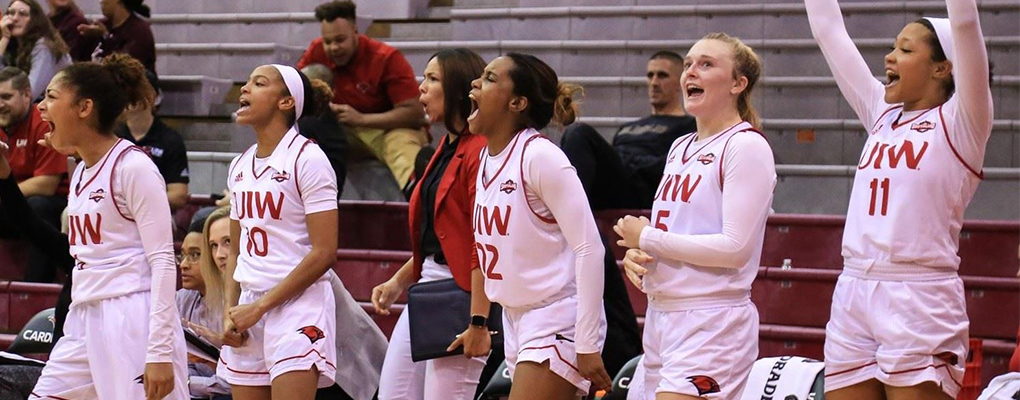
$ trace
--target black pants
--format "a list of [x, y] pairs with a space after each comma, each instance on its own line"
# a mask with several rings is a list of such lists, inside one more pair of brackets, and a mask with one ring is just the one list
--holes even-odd
[[[32, 246], [30, 251], [24, 280], [30, 282], [53, 283], [56, 278], [57, 265], [49, 255]], [[25, 198], [32, 209], [39, 217], [59, 230], [60, 228], [60, 217], [67, 204], [67, 196], [59, 195], [53, 196], [32, 196]]]
[[[577, 172], [593, 210], [628, 208], [650, 208], [652, 196], [641, 182], [635, 179], [633, 172], [626, 166], [611, 145], [591, 126], [584, 124], [575, 124], [568, 127], [561, 141], [561, 147]], [[632, 358], [642, 353], [642, 339], [624, 281], [606, 237], [601, 237], [605, 249], [604, 268], [605, 283], [604, 302], [608, 327], [606, 341], [601, 357], [611, 378]]]
[[561, 140], [561, 148], [575, 168], [587, 195], [589, 203], [593, 210], [620, 209], [651, 209], [656, 183], [649, 184], [644, 182], [632, 169], [625, 165], [616, 150], [590, 125], [579, 123], [568, 126]]

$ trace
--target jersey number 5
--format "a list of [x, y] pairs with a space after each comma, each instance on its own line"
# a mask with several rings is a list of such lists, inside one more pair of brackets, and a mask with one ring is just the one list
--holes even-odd
[[[501, 274], [493, 271], [499, 258], [499, 253], [496, 246], [489, 244], [484, 244], [476, 242], [475, 245], [476, 249], [479, 250], [481, 267], [486, 269], [484, 271], [487, 278], [491, 280], [502, 280], [503, 278]], [[491, 261], [489, 261], [489, 254], [491, 254]]]

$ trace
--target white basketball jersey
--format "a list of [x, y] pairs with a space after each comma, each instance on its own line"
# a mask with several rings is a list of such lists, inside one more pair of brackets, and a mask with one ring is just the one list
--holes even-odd
[[79, 163], [72, 176], [67, 208], [69, 248], [76, 262], [73, 271], [72, 297], [75, 303], [110, 298], [132, 293], [151, 290], [151, 267], [148, 263], [137, 224], [126, 211], [116, 204], [113, 183], [121, 161], [127, 157], [145, 157], [145, 166], [157, 169], [144, 151], [121, 138], [98, 163], [87, 169], [84, 163]]
[[[255, 156], [257, 143], [232, 161], [227, 184], [231, 193], [231, 219], [239, 221], [241, 229], [239, 248], [240, 252], [233, 277], [245, 290], [267, 291], [283, 280], [312, 249], [305, 214], [337, 208], [336, 199], [336, 178], [324, 154], [314, 142], [298, 134], [292, 127], [285, 135], [268, 158], [258, 160]], [[332, 178], [332, 182], [322, 182], [328, 190], [320, 190], [316, 192], [302, 191], [299, 175], [310, 173], [322, 179]], [[305, 204], [316, 200], [319, 209], [309, 209]], [[318, 171], [298, 169], [302, 164]], [[311, 157], [309, 164], [298, 162]]]
[[476, 182], [475, 208], [473, 213], [476, 248], [479, 264], [485, 274], [485, 292], [489, 299], [506, 307], [517, 308], [541, 303], [573, 289], [575, 277], [574, 253], [552, 215], [539, 199], [528, 200], [522, 159], [529, 146], [556, 146], [533, 129], [526, 129], [518, 134], [503, 151], [506, 155], [496, 170], [486, 164], [488, 148], [483, 149], [481, 155], [482, 161]]
[[901, 116], [902, 106], [894, 106], [885, 111], [873, 126], [858, 163], [850, 199], [842, 245], [842, 253], [848, 269], [876, 274], [905, 273], [918, 277], [919, 273], [913, 267], [952, 271], [959, 267], [958, 239], [965, 210], [983, 176], [964, 162], [950, 142], [942, 106], [908, 116]]
[[[723, 162], [730, 139], [737, 135], [762, 135], [746, 122], [742, 122], [723, 132], [696, 142], [697, 133], [689, 134], [677, 139], [670, 149], [661, 181], [654, 199], [651, 220], [653, 227], [671, 233], [685, 235], [719, 234], [723, 232]], [[696, 301], [731, 300], [735, 302], [746, 301], [758, 269], [762, 247], [765, 225], [763, 220], [755, 236], [753, 255], [746, 264], [738, 269], [703, 266], [657, 257], [654, 265], [643, 279], [643, 289], [653, 301], [657, 298]]]

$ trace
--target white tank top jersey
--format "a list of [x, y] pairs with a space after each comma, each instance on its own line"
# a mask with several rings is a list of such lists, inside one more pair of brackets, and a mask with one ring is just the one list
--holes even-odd
[[989, 81], [988, 56], [977, 7], [973, 0], [949, 0], [945, 2], [949, 17], [950, 32], [939, 40], [951, 41], [948, 54], [955, 91], [946, 102], [932, 109], [904, 112], [902, 105], [885, 103], [886, 84], [876, 79], [848, 34], [837, 0], [812, 0], [805, 3], [813, 34], [842, 94], [870, 134], [859, 159], [848, 209], [842, 245], [845, 272], [858, 277], [899, 280], [937, 279], [955, 275], [959, 267], [958, 242], [964, 213], [983, 175], [982, 168], [987, 142], [991, 134], [994, 110]]
[[72, 176], [67, 208], [69, 251], [75, 260], [73, 274], [72, 297], [75, 303], [111, 298], [137, 292], [151, 290], [152, 269], [147, 259], [138, 225], [123, 203], [123, 194], [115, 191], [116, 172], [127, 162], [133, 167], [148, 167], [155, 171], [154, 176], [159, 177], [158, 171], [144, 151], [125, 140], [119, 140], [102, 159], [90, 168], [86, 168], [84, 163], [79, 163]]
[[525, 189], [524, 164], [525, 149], [555, 145], [533, 129], [527, 129], [516, 136], [496, 159], [486, 162], [488, 148], [483, 149], [481, 155], [483, 161], [477, 176], [474, 217], [475, 238], [479, 264], [486, 278], [485, 291], [489, 299], [509, 308], [524, 308], [565, 297], [575, 292], [575, 256], [558, 224], [549, 211], [538, 199], [529, 199]]
[[[662, 178], [653, 202], [651, 227], [676, 235], [716, 235], [724, 232], [723, 218], [724, 162], [744, 140], [765, 141], [763, 135], [745, 121], [717, 134], [696, 142], [697, 133], [685, 135], [674, 142], [668, 154]], [[731, 305], [748, 301], [751, 285], [758, 272], [768, 208], [766, 204], [754, 221], [749, 221], [752, 227], [747, 245], [752, 249], [746, 262], [738, 268], [725, 268], [713, 265], [701, 266], [653, 254], [655, 264], [644, 277], [642, 284], [651, 302], [663, 305], [672, 302], [681, 303], [680, 307], [658, 307], [665, 310], [698, 308], [702, 306]], [[767, 182], [770, 193], [775, 181]], [[766, 155], [771, 159], [771, 151]]]
[[325, 155], [316, 143], [302, 136], [293, 126], [284, 136], [269, 157], [262, 159], [255, 157], [257, 143], [232, 161], [228, 178], [228, 188], [231, 194], [231, 219], [239, 222], [241, 229], [239, 248], [240, 252], [233, 278], [246, 290], [263, 292], [272, 289], [286, 277], [312, 249], [305, 215], [337, 209], [337, 187], [335, 174]]
[[870, 129], [870, 134], [859, 160], [850, 198], [842, 249], [847, 268], [853, 271], [870, 273], [874, 276], [907, 274], [916, 279], [941, 276], [956, 270], [960, 262], [957, 249], [964, 213], [983, 175], [979, 168], [969, 166], [949, 139], [948, 112], [956, 106], [955, 95], [949, 102], [930, 110], [903, 112], [901, 105], [889, 106]]

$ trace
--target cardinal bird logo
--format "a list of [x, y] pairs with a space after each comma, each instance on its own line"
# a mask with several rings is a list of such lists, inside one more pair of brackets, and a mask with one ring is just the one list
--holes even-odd
[[309, 339], [312, 344], [319, 340], [325, 338], [323, 331], [314, 325], [310, 325], [301, 328], [297, 330], [297, 332], [305, 335]]
[[91, 200], [97, 203], [104, 199], [106, 195], [105, 190], [101, 188], [97, 190], [92, 192], [91, 192], [89, 196], [89, 200]]
[[500, 185], [500, 189], [498, 189], [506, 194], [510, 194], [517, 189], [517, 184], [513, 181], [509, 179], [508, 180]]
[[916, 131], [920, 133], [924, 133], [931, 130], [935, 129], [935, 123], [928, 121], [923, 121], [912, 124], [910, 129]]
[[706, 165], [710, 164], [714, 161], [715, 157], [714, 153], [710, 153], [708, 154], [703, 154], [698, 156], [697, 161], [700, 162], [704, 165]]
[[700, 396], [712, 393], [719, 393], [721, 390], [717, 382], [712, 377], [701, 375], [697, 375], [688, 377], [686, 378], [697, 388], [699, 396]]
[[278, 173], [274, 173], [271, 177], [271, 179], [279, 183], [290, 179], [290, 174], [287, 172], [282, 172]]

